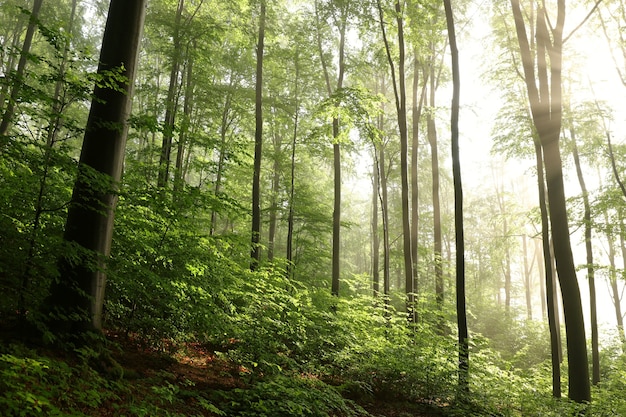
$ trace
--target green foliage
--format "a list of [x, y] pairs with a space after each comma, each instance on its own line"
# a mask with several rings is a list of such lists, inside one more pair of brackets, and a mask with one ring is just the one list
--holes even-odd
[[353, 416], [362, 416], [368, 414], [363, 410], [341, 396], [336, 389], [312, 377], [300, 376], [277, 376], [272, 378], [261, 380], [249, 389], [236, 389], [230, 392], [221, 393], [230, 404], [225, 410], [227, 415], [235, 417], [325, 417], [330, 415]]
[[85, 410], [96, 409], [106, 401], [114, 400], [118, 398], [115, 392], [118, 385], [103, 378], [86, 365], [71, 365], [63, 360], [41, 357], [34, 352], [18, 346], [3, 347], [0, 357], [0, 406], [3, 410], [3, 415], [9, 417], [41, 415], [56, 416], [83, 416]]

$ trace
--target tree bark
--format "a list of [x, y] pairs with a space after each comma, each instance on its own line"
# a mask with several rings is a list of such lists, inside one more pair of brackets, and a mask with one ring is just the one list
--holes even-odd
[[11, 77], [11, 81], [13, 85], [11, 89], [11, 94], [0, 123], [0, 152], [3, 152], [9, 141], [7, 134], [13, 120], [16, 104], [24, 81], [25, 73], [33, 37], [37, 26], [37, 22], [41, 8], [43, 0], [34, 0], [33, 6], [29, 20], [29, 23], [20, 54], [20, 58], [16, 72]]
[[438, 156], [438, 143], [436, 125], [434, 116], [435, 104], [435, 70], [434, 66], [435, 56], [433, 44], [433, 56], [431, 60], [430, 76], [429, 103], [430, 110], [428, 114], [427, 123], [427, 134], [431, 151], [432, 196], [433, 212], [434, 261], [435, 273], [435, 299], [439, 310], [443, 310], [444, 296], [444, 287], [443, 272], [441, 214], [440, 201], [439, 157]]
[[[379, 269], [380, 251], [379, 222], [379, 209], [378, 205], [380, 184], [378, 162], [378, 158], [374, 157], [372, 177], [373, 181], [372, 204], [372, 218], [371, 222], [372, 232], [372, 244], [371, 248], [372, 252], [372, 260], [371, 264], [372, 276], [372, 288], [374, 297], [378, 297], [380, 293], [380, 273]], [[375, 145], [374, 147], [374, 155], [377, 151]]]
[[[341, 241], [340, 237], [341, 227], [341, 149], [339, 141], [340, 125], [340, 121], [338, 117], [334, 117], [332, 123], [333, 145], [334, 198], [333, 209], [332, 261], [331, 293], [335, 296], [339, 296], [340, 274], [340, 247]], [[333, 93], [343, 88], [343, 84], [345, 71], [345, 46], [348, 14], [347, 3], [342, 6], [339, 19], [339, 33], [340, 37], [339, 42], [337, 81], [334, 90], [330, 81], [330, 77], [327, 64], [322, 46], [321, 31], [318, 10], [318, 3], [316, 0], [315, 5], [317, 24], [317, 43], [318, 51], [326, 84], [328, 96], [331, 97]]]
[[533, 137], [535, 150], [539, 204], [541, 216], [542, 235], [542, 244], [544, 265], [547, 309], [548, 323], [550, 336], [553, 396], [560, 399], [562, 394], [561, 387], [561, 378], [560, 365], [562, 358], [561, 350], [560, 329], [558, 306], [556, 291], [556, 279], [553, 266], [553, 257], [549, 225], [549, 218], [546, 199], [546, 193], [542, 151], [539, 139], [535, 135], [534, 139]]
[[178, 80], [180, 71], [181, 52], [180, 29], [182, 17], [182, 13], [184, 9], [184, 0], [178, 0], [173, 37], [172, 65], [171, 67], [168, 91], [166, 102], [166, 110], [163, 131], [163, 139], [159, 163], [158, 187], [165, 188], [168, 182], [170, 170], [172, 141], [174, 133], [177, 107], [179, 84]]
[[444, 0], [445, 11], [452, 64], [453, 95], [451, 106], [451, 152], [453, 164], [453, 175], [455, 206], [455, 233], [456, 255], [456, 297], [459, 359], [458, 366], [458, 381], [459, 391], [464, 398], [469, 392], [469, 337], [467, 323], [467, 317], [465, 293], [465, 255], [463, 213], [463, 202], [462, 181], [459, 150], [459, 120], [460, 86], [459, 60], [457, 47], [453, 12], [450, 0]]
[[410, 323], [416, 321], [415, 300], [414, 275], [413, 270], [414, 262], [412, 258], [409, 202], [408, 159], [408, 137], [405, 74], [405, 51], [403, 25], [403, 11], [399, 0], [395, 4], [395, 10], [396, 14], [399, 56], [397, 82], [395, 67], [391, 54], [391, 49], [386, 34], [383, 9], [380, 0], [377, 3], [379, 12], [381, 29], [385, 46], [388, 61], [392, 77], [400, 139], [401, 198], [403, 234], [403, 246], [407, 319]]
[[561, 74], [563, 31], [565, 16], [565, 0], [557, 0], [558, 13], [555, 27], [549, 33], [546, 12], [540, 5], [537, 15], [536, 28], [537, 78], [540, 84], [538, 89], [535, 78], [535, 70], [519, 0], [511, 0], [518, 40], [521, 53], [525, 79], [533, 121], [541, 144], [546, 175], [549, 209], [557, 271], [560, 283], [566, 321], [568, 354], [569, 398], [577, 402], [589, 402], [591, 398], [588, 363], [582, 304], [571, 247], [567, 215], [559, 141], [562, 119], [562, 88]]
[[260, 189], [263, 135], [263, 113], [262, 109], [263, 99], [263, 65], [266, 11], [266, 4], [265, 0], [261, 0], [260, 9], [257, 54], [256, 79], [255, 120], [255, 139], [254, 166], [252, 190], [252, 215], [251, 260], [250, 269], [253, 271], [257, 269], [259, 265], [261, 257], [260, 237], [261, 233], [261, 193]]
[[[25, 316], [27, 310], [26, 299], [26, 295], [31, 282], [36, 245], [36, 237], [39, 232], [41, 222], [41, 218], [44, 212], [44, 196], [46, 191], [47, 183], [51, 167], [51, 161], [53, 154], [53, 148], [57, 141], [58, 133], [62, 125], [61, 110], [66, 103], [62, 96], [62, 90], [65, 79], [65, 68], [67, 61], [70, 48], [70, 38], [68, 37], [64, 45], [62, 56], [58, 71], [58, 79], [55, 84], [55, 88], [52, 100], [51, 117], [46, 132], [46, 143], [44, 148], [43, 171], [40, 177], [34, 216], [28, 246], [28, 252], [22, 277], [17, 310], [21, 316]], [[73, 30], [77, 4], [77, 0], [73, 0], [69, 19], [67, 27], [67, 33], [71, 36]]]
[[194, 87], [193, 71], [194, 69], [194, 62], [192, 54], [188, 48], [187, 53], [188, 57], [186, 71], [183, 110], [183, 119], [181, 125], [177, 148], [174, 184], [174, 193], [178, 192], [185, 185], [185, 178], [184, 159], [186, 145], [189, 140], [194, 99], [193, 97]]
[[273, 174], [271, 186], [271, 197], [269, 215], [268, 238], [268, 261], [272, 262], [274, 258], [275, 242], [277, 223], [278, 201], [278, 197], [280, 181], [280, 156], [282, 145], [282, 138], [280, 132], [274, 133], [274, 151], [273, 166], [272, 170]]
[[287, 268], [286, 270], [288, 279], [293, 277], [294, 268], [293, 261], [293, 245], [294, 223], [294, 206], [295, 184], [295, 173], [296, 151], [299, 123], [300, 98], [299, 93], [300, 68], [299, 51], [296, 52], [294, 67], [295, 76], [294, 83], [294, 96], [295, 106], [292, 137], [291, 144], [290, 179], [289, 198], [288, 202], [289, 206], [288, 211], [288, 225], [286, 251]]
[[411, 244], [414, 272], [414, 284], [415, 288], [419, 287], [417, 262], [418, 256], [418, 237], [419, 215], [419, 203], [418, 199], [419, 195], [418, 162], [419, 150], [419, 128], [427, 83], [428, 77], [424, 77], [422, 90], [418, 98], [419, 86], [419, 77], [420, 67], [417, 48], [414, 48], [414, 55], [412, 97], [412, 132], [411, 163], [410, 167], [411, 175]]
[[128, 81], [120, 83], [115, 89], [96, 86], [84, 138], [79, 164], [79, 173], [74, 188], [65, 228], [64, 239], [68, 246], [69, 255], [61, 255], [59, 262], [60, 279], [52, 285], [47, 305], [56, 314], [50, 317], [52, 326], [68, 334], [76, 335], [92, 329], [100, 330], [102, 323], [102, 311], [106, 278], [106, 260], [110, 254], [114, 213], [117, 200], [116, 188], [121, 178], [130, 111], [141, 36], [145, 14], [146, 0], [111, 0], [101, 51], [98, 72], [103, 73], [123, 65], [123, 73]]
[[570, 132], [572, 144], [572, 149], [576, 170], [577, 176], [581, 189], [584, 208], [584, 215], [583, 219], [585, 231], [584, 232], [585, 239], [587, 276], [590, 296], [590, 324], [592, 336], [591, 344], [592, 350], [592, 384], [597, 385], [600, 381], [600, 367], [599, 344], [596, 295], [594, 263], [592, 245], [592, 230], [591, 207], [589, 197], [581, 166], [580, 159], [573, 126], [570, 126]]
[[531, 275], [532, 263], [529, 267], [528, 261], [527, 236], [525, 234], [522, 236], [523, 242], [523, 257], [524, 277], [525, 289], [526, 301], [527, 319], [531, 321], [533, 317], [532, 310], [532, 279]]

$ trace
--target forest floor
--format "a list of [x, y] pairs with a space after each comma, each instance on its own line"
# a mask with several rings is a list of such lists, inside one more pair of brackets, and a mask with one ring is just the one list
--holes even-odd
[[[171, 403], [173, 413], [197, 415], [199, 408], [197, 403], [198, 399], [192, 392], [228, 391], [240, 388], [245, 389], [247, 384], [246, 379], [247, 370], [240, 367], [209, 348], [198, 344], [189, 343], [175, 353], [169, 354], [146, 348], [125, 338], [109, 335], [111, 339], [115, 340], [120, 348], [112, 356], [124, 368], [125, 378], [130, 380], [134, 388], [128, 395], [137, 401], [143, 392], [148, 396], [155, 395], [150, 390], [156, 380], [164, 378], [179, 386], [179, 394], [186, 390], [190, 391], [185, 402]], [[384, 398], [356, 399], [357, 404], [366, 410], [374, 417], [434, 417], [444, 415], [434, 406], [425, 404], [401, 402]], [[102, 409], [102, 416], [120, 415], [119, 404], [110, 410]], [[121, 399], [123, 403], [129, 399]]]
[[[236, 415], [274, 417], [276, 407], [281, 407], [280, 416], [325, 415], [327, 407], [319, 404], [336, 404], [338, 392], [321, 383], [317, 375], [297, 375], [280, 379], [274, 384], [261, 375], [255, 375], [233, 362], [223, 351], [229, 348], [189, 343], [175, 346], [163, 343], [160, 351], [142, 344], [139, 338], [126, 337], [115, 333], [108, 333], [110, 356], [103, 362], [97, 352], [88, 348], [76, 350], [78, 355], [52, 350], [37, 344], [26, 344], [0, 331], [0, 411], [1, 416], [55, 415], [107, 417], [134, 416], [150, 417], [229, 416], [231, 406], [239, 407]], [[380, 394], [359, 395], [347, 402], [367, 411], [371, 417], [433, 417], [445, 415], [446, 407], [439, 407], [435, 404], [403, 402]], [[335, 385], [346, 382], [335, 379], [328, 384]], [[345, 411], [333, 415], [338, 417], [350, 414]], [[295, 404], [296, 412], [291, 412], [291, 404]]]

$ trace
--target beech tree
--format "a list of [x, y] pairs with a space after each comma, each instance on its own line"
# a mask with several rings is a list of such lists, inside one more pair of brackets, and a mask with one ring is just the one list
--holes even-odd
[[529, 99], [532, 117], [543, 153], [543, 161], [546, 173], [547, 195], [556, 264], [560, 283], [566, 321], [569, 373], [569, 398], [575, 401], [584, 402], [591, 400], [585, 331], [580, 294], [572, 252], [570, 238], [565, 199], [562, 166], [559, 144], [562, 119], [562, 93], [561, 74], [563, 35], [563, 28], [565, 20], [565, 0], [558, 0], [555, 26], [551, 28], [547, 10], [541, 5], [537, 5], [536, 14], [535, 30], [535, 43], [532, 49], [530, 44], [526, 24], [519, 0], [511, 0], [526, 87]]
[[106, 278], [106, 262], [110, 252], [115, 208], [117, 200], [116, 189], [121, 177], [134, 82], [147, 0], [111, 0], [100, 56], [98, 72], [103, 77], [113, 77], [109, 82], [96, 86], [80, 156], [78, 176], [75, 183], [65, 227], [64, 239], [68, 248], [59, 258], [59, 279], [52, 284], [47, 308], [51, 311], [49, 320], [53, 329], [75, 336], [89, 330], [100, 330], [102, 323], [102, 311]]
[[408, 139], [405, 59], [404, 20], [404, 8], [399, 0], [395, 2], [395, 12], [397, 28], [398, 50], [399, 55], [397, 73], [395, 67], [390, 44], [386, 31], [385, 13], [380, 0], [377, 3], [382, 35], [390, 69], [395, 101], [400, 141], [401, 196], [402, 217], [403, 243], [404, 274], [405, 278], [405, 289], [407, 300], [406, 310], [409, 322], [413, 322], [416, 318], [415, 313], [414, 262], [412, 256], [413, 252], [411, 248], [411, 233], [409, 203], [409, 180], [408, 157]]
[[257, 60], [256, 67], [255, 106], [255, 132], [254, 165], [252, 191], [252, 236], [251, 271], [258, 268], [261, 256], [260, 238], [261, 232], [261, 170], [263, 135], [263, 64], [265, 32], [266, 6], [265, 0], [261, 0], [260, 7], [258, 38], [256, 53]]
[[463, 211], [463, 194], [459, 147], [459, 118], [460, 96], [460, 80], [459, 59], [452, 5], [450, 0], [444, 0], [444, 4], [451, 55], [452, 67], [453, 93], [451, 107], [451, 151], [453, 167], [455, 212], [455, 236], [456, 258], [456, 301], [458, 344], [458, 383], [460, 392], [466, 395], [469, 390], [469, 335], [468, 331], [465, 290], [465, 251]]

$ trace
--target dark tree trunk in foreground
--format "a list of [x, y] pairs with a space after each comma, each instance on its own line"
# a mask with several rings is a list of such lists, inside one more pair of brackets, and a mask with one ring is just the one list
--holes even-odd
[[589, 402], [591, 398], [586, 340], [581, 299], [571, 247], [559, 143], [562, 120], [562, 85], [561, 74], [563, 31], [565, 16], [565, 0], [558, 0], [556, 24], [552, 30], [548, 28], [548, 19], [546, 10], [540, 5], [537, 12], [536, 31], [536, 44], [537, 72], [526, 32], [526, 26], [521, 8], [518, 0], [511, 0], [529, 100], [533, 120], [542, 148], [548, 194], [548, 203], [556, 264], [563, 301], [567, 339], [569, 387], [569, 399], [578, 402]]
[[455, 228], [456, 250], [456, 291], [459, 361], [459, 391], [464, 395], [469, 392], [469, 339], [467, 323], [465, 292], [465, 274], [463, 212], [463, 198], [459, 150], [459, 119], [460, 85], [459, 59], [455, 32], [453, 12], [450, 0], [444, 0], [448, 34], [452, 61], [453, 95], [451, 109], [451, 137], [455, 204]]
[[263, 139], [263, 114], [262, 110], [263, 92], [263, 65], [265, 26], [266, 5], [265, 0], [261, 0], [257, 51], [256, 84], [255, 117], [255, 138], [254, 167], [252, 191], [252, 235], [251, 242], [252, 244], [250, 269], [254, 271], [258, 268], [261, 257], [260, 239], [261, 233], [261, 201], [260, 183]]
[[65, 228], [64, 240], [70, 245], [67, 250], [68, 256], [61, 256], [59, 263], [60, 278], [52, 285], [48, 302], [51, 312], [50, 323], [59, 331], [75, 335], [89, 330], [101, 328], [103, 302], [106, 279], [106, 260], [110, 253], [115, 206], [117, 201], [116, 188], [121, 178], [129, 118], [141, 35], [145, 14], [146, 0], [111, 0], [101, 51], [98, 72], [103, 73], [122, 66], [128, 82], [119, 82], [115, 90], [96, 86], [86, 129], [79, 164], [79, 172], [74, 188]]

